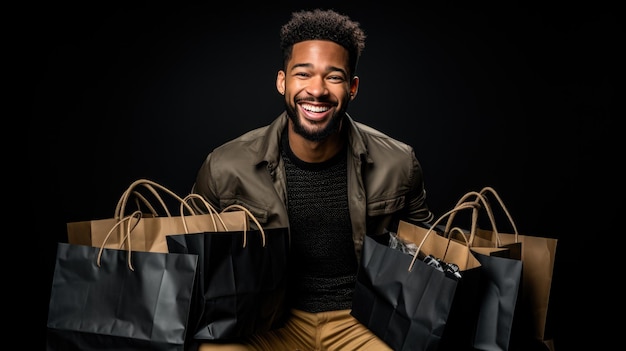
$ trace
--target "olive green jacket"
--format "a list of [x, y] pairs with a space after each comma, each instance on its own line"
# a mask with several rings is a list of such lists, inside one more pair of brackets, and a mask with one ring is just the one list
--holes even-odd
[[[348, 189], [349, 207], [356, 255], [360, 258], [364, 235], [376, 235], [396, 230], [399, 219], [414, 223], [429, 222], [434, 218], [427, 206], [421, 166], [415, 156], [413, 148], [347, 116], [343, 125], [348, 128], [349, 147], [348, 160]], [[207, 157], [200, 168], [192, 192], [203, 195], [218, 211], [232, 204], [244, 205], [265, 228], [278, 227], [289, 227], [288, 217], [285, 174], [280, 149], [282, 132], [288, 122], [288, 115], [284, 112], [269, 125], [251, 131], [214, 149]]]

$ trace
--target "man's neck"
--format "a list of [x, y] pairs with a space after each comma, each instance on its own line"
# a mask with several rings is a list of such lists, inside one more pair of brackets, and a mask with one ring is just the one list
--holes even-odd
[[311, 163], [317, 163], [326, 161], [336, 155], [342, 148], [344, 141], [341, 136], [341, 133], [336, 133], [321, 141], [311, 141], [294, 132], [290, 124], [288, 128], [288, 140], [290, 148], [295, 156], [299, 158], [300, 160]]

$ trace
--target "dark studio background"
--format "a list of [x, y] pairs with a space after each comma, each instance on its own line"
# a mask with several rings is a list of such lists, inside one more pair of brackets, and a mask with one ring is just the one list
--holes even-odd
[[[330, 6], [360, 21], [369, 37], [357, 72], [362, 80], [357, 99], [350, 105], [351, 116], [412, 145], [424, 167], [430, 207], [438, 216], [451, 208], [463, 193], [491, 185], [503, 197], [520, 233], [559, 238], [550, 310], [557, 351], [603, 342], [594, 332], [598, 287], [606, 286], [599, 273], [581, 276], [581, 260], [604, 253], [605, 236], [618, 211], [606, 200], [615, 195], [617, 140], [610, 131], [616, 130], [616, 74], [622, 62], [623, 30], [615, 9], [599, 4], [502, 5], [498, 2], [461, 5], [442, 1], [439, 6], [420, 5], [402, 6], [385, 1], [383, 6], [345, 0]], [[188, 193], [200, 165], [209, 150], [244, 132], [271, 122], [283, 109], [282, 99], [275, 89], [275, 75], [281, 64], [278, 43], [278, 28], [289, 19], [292, 10], [327, 5], [320, 1], [287, 6], [241, 6], [228, 10], [209, 5], [165, 5], [148, 2], [115, 6], [106, 4], [44, 5], [32, 10], [28, 23], [35, 34], [29, 42], [35, 62], [29, 134], [32, 200], [39, 252], [45, 268], [37, 273], [41, 286], [36, 302], [36, 323], [43, 339], [57, 241], [66, 241], [65, 226], [67, 222], [111, 217], [121, 193], [137, 178], [150, 178], [181, 194]]]

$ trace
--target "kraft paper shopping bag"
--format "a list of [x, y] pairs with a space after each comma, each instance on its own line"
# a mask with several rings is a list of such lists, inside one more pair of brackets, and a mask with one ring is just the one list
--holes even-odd
[[[247, 228], [249, 221], [245, 211], [231, 211], [219, 215], [206, 201], [202, 202], [205, 206], [207, 213], [198, 213], [197, 209], [187, 203], [192, 200], [196, 200], [196, 194], [189, 194], [183, 198], [164, 186], [153, 181], [145, 179], [140, 179], [135, 181], [124, 191], [115, 208], [114, 215], [110, 218], [73, 222], [67, 223], [68, 242], [72, 244], [89, 245], [99, 247], [110, 230], [131, 210], [130, 205], [134, 199], [136, 206], [132, 209], [143, 211], [141, 219], [132, 229], [131, 243], [133, 250], [157, 252], [168, 252], [165, 236], [171, 234], [193, 233], [207, 231], [242, 230]], [[107, 240], [106, 247], [111, 248], [121, 248], [125, 237], [128, 233], [123, 226], [118, 226], [115, 233]], [[164, 199], [164, 195], [174, 200], [180, 206], [168, 206], [169, 202]]]

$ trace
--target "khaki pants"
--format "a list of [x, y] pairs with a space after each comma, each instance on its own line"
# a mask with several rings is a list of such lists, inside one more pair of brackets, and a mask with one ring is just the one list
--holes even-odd
[[350, 310], [344, 310], [315, 313], [310, 313], [293, 309], [285, 326], [269, 332], [255, 335], [242, 344], [220, 344], [204, 343], [200, 345], [198, 351], [220, 350], [225, 351], [319, 351], [379, 351], [392, 350], [386, 344], [350, 315]]

